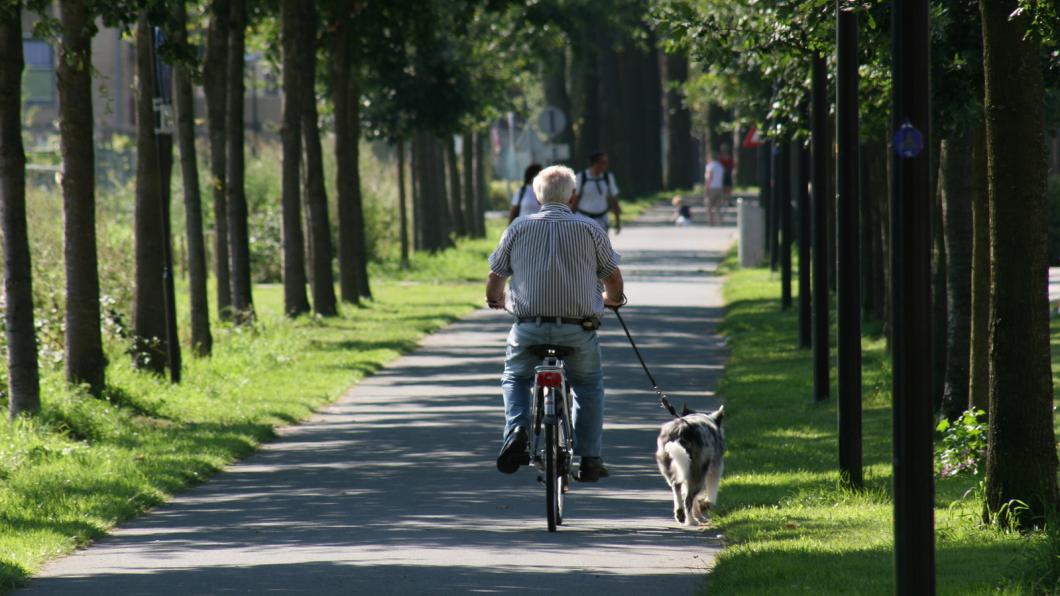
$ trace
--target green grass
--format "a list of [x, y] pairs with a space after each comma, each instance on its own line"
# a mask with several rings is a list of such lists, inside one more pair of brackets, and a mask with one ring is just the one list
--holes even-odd
[[[780, 313], [778, 280], [765, 269], [730, 269], [724, 293], [728, 305], [723, 325], [732, 353], [720, 391], [726, 400], [728, 452], [717, 520], [728, 542], [709, 580], [711, 594], [894, 594], [891, 471], [890, 367], [882, 340], [864, 339], [864, 458], [866, 491], [857, 492], [841, 489], [837, 469], [835, 398], [821, 405], [812, 404], [811, 353], [796, 347], [797, 313]], [[940, 594], [1050, 593], [1057, 585], [1030, 587], [1056, 570], [1059, 538], [1038, 533], [1023, 536], [980, 525], [980, 501], [977, 496], [981, 477], [966, 476], [940, 480], [936, 484], [937, 585]], [[1060, 329], [1054, 320], [1054, 361], [1060, 359]]]
[[291, 321], [282, 316], [282, 287], [274, 285], [256, 287], [254, 296], [260, 322], [249, 329], [214, 324], [215, 350], [211, 359], [186, 358], [183, 383], [176, 387], [157, 377], [134, 370], [120, 345], [108, 346], [110, 361], [106, 399], [95, 399], [65, 386], [60, 370], [45, 370], [42, 380], [43, 410], [38, 418], [0, 426], [0, 593], [20, 584], [49, 559], [65, 554], [105, 533], [113, 525], [163, 501], [187, 485], [203, 481], [229, 463], [252, 452], [260, 442], [273, 437], [275, 427], [298, 422], [335, 399], [358, 380], [415, 346], [424, 335], [443, 326], [482, 304], [484, 260], [496, 242], [499, 229], [492, 225], [489, 239], [463, 242], [456, 249], [434, 255], [416, 254], [409, 271], [399, 272], [392, 266], [376, 266], [373, 288], [376, 299], [360, 307], [344, 306], [339, 317], [326, 319], [308, 316]]

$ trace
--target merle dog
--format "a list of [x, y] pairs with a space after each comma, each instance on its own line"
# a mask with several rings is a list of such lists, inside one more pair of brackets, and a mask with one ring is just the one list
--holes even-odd
[[725, 443], [722, 421], [724, 414], [724, 407], [708, 414], [692, 411], [685, 406], [680, 416], [667, 401], [662, 403], [675, 418], [662, 426], [657, 443], [656, 459], [661, 473], [672, 489], [674, 498], [674, 516], [676, 521], [689, 526], [707, 522], [706, 513], [716, 502], [719, 485], [724, 465], [723, 459]]

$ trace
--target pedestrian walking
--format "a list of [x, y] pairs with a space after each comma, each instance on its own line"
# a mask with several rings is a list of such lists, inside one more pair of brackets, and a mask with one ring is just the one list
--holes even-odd
[[609, 213], [614, 213], [616, 234], [621, 231], [621, 211], [618, 200], [619, 191], [613, 175], [609, 170], [609, 160], [607, 154], [603, 152], [594, 152], [589, 159], [589, 168], [579, 173], [576, 178], [576, 194], [575, 211], [580, 214], [592, 219], [602, 226], [605, 230], [609, 229]]
[[721, 225], [721, 211], [725, 200], [724, 193], [724, 178], [725, 172], [724, 167], [713, 153], [709, 153], [705, 173], [705, 188], [708, 225], [715, 226]]
[[509, 225], [518, 217], [522, 217], [536, 213], [540, 210], [540, 204], [536, 196], [532, 185], [533, 180], [542, 169], [542, 165], [534, 163], [528, 166], [524, 172], [524, 180], [522, 186], [513, 194], [509, 216]]
[[734, 184], [734, 173], [735, 161], [731, 150], [728, 144], [721, 144], [718, 159], [724, 169], [724, 174], [722, 180], [722, 192], [725, 206], [732, 206], [732, 195]]

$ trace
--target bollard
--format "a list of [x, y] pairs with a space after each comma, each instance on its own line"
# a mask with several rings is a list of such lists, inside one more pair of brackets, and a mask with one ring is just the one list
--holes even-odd
[[744, 198], [739, 198], [738, 203], [737, 223], [739, 236], [738, 250], [740, 266], [744, 268], [756, 267], [760, 265], [765, 257], [764, 250], [764, 212], [758, 201]]

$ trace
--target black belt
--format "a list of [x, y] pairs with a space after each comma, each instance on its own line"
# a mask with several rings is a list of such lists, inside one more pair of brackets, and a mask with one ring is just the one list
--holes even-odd
[[517, 318], [519, 323], [549, 323], [577, 325], [589, 331], [598, 329], [601, 325], [600, 317], [594, 316], [583, 318], [557, 317], [555, 316], [521, 317]]

